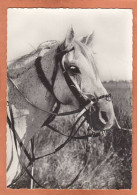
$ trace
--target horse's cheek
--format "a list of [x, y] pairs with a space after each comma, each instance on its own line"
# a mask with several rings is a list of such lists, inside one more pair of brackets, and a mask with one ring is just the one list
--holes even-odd
[[61, 102], [65, 104], [70, 104], [68, 103], [72, 102], [71, 96], [72, 98], [72, 93], [69, 88], [67, 84], [63, 75], [59, 72], [58, 72], [54, 86], [54, 93], [57, 99]]

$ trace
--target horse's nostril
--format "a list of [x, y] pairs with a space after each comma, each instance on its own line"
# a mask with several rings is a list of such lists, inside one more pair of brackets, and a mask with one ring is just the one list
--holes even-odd
[[108, 122], [108, 120], [107, 113], [103, 111], [101, 111], [101, 115], [103, 119], [107, 122]]

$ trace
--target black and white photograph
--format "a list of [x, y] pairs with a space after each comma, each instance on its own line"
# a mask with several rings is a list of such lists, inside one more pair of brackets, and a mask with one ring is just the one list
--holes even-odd
[[7, 188], [16, 189], [98, 189], [132, 189], [132, 62], [132, 46], [133, 20], [132, 9], [99, 9], [39, 8], [8, 8], [7, 13], [7, 131], [6, 170]]

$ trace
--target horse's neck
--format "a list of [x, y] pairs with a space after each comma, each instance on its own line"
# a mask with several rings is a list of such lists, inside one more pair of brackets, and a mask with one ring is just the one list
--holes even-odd
[[[19, 135], [24, 140], [26, 145], [28, 142], [36, 132], [40, 129], [42, 125], [49, 115], [49, 114], [41, 110], [50, 111], [52, 111], [53, 106], [55, 102], [55, 98], [54, 97], [45, 87], [40, 80], [36, 71], [35, 62], [35, 61], [38, 56], [36, 52], [35, 56], [31, 56], [31, 60], [30, 58], [26, 59], [23, 61], [19, 61], [19, 60], [10, 66], [8, 74], [11, 79], [10, 81], [9, 79], [9, 101], [12, 106], [14, 110], [15, 119], [15, 123], [19, 127], [17, 127]], [[54, 65], [55, 67], [55, 62], [54, 58], [56, 50], [56, 46], [55, 48], [46, 52], [45, 53], [42, 59], [42, 68], [47, 79], [51, 82], [51, 78], [53, 73]]]
[[55, 66], [55, 61], [56, 47], [53, 48], [48, 50], [42, 49], [39, 53], [37, 52], [32, 56], [29, 57], [25, 59], [18, 60], [10, 66], [9, 66], [8, 70], [8, 74], [10, 78], [11, 78], [13, 82], [18, 88], [25, 98], [26, 98], [36, 106], [42, 109], [46, 109], [47, 108], [47, 104], [49, 104], [49, 100], [53, 100], [52, 99], [49, 94], [49, 92], [42, 83], [38, 76], [38, 74], [36, 70], [35, 63], [36, 59], [41, 53], [45, 52], [43, 58], [42, 56], [41, 64], [43, 71], [47, 79], [51, 82], [51, 78], [53, 73], [53, 70]]

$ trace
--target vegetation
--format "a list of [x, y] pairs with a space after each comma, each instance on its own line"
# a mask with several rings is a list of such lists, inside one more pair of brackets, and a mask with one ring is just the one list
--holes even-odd
[[[42, 184], [47, 188], [63, 188], [73, 180], [82, 168], [84, 165], [85, 159], [88, 158], [87, 166], [85, 168], [81, 173], [77, 179], [70, 187], [72, 189], [127, 189], [131, 188], [131, 170], [132, 140], [132, 136], [131, 132], [112, 129], [105, 134], [98, 137], [90, 138], [87, 143], [87, 140], [73, 140], [68, 143], [65, 147], [55, 154], [36, 161], [34, 165], [34, 178]], [[126, 82], [122, 81], [116, 82], [113, 81], [109, 82], [104, 82], [105, 87], [112, 95], [113, 103], [116, 116], [119, 123], [121, 127], [128, 128], [132, 129], [132, 82]], [[55, 150], [54, 149], [66, 140], [66, 137], [59, 135], [59, 134], [48, 129], [46, 129], [39, 132], [35, 137], [35, 153], [37, 157], [41, 155]], [[57, 117], [52, 125], [66, 134], [69, 134], [68, 129], [71, 127], [75, 120], [75, 116], [70, 116], [68, 117], [62, 117], [61, 120]], [[20, 178], [13, 188], [30, 188], [30, 177], [26, 174]], [[78, 134], [85, 134], [86, 128], [82, 128]], [[38, 188], [37, 184], [34, 184], [34, 188]]]

